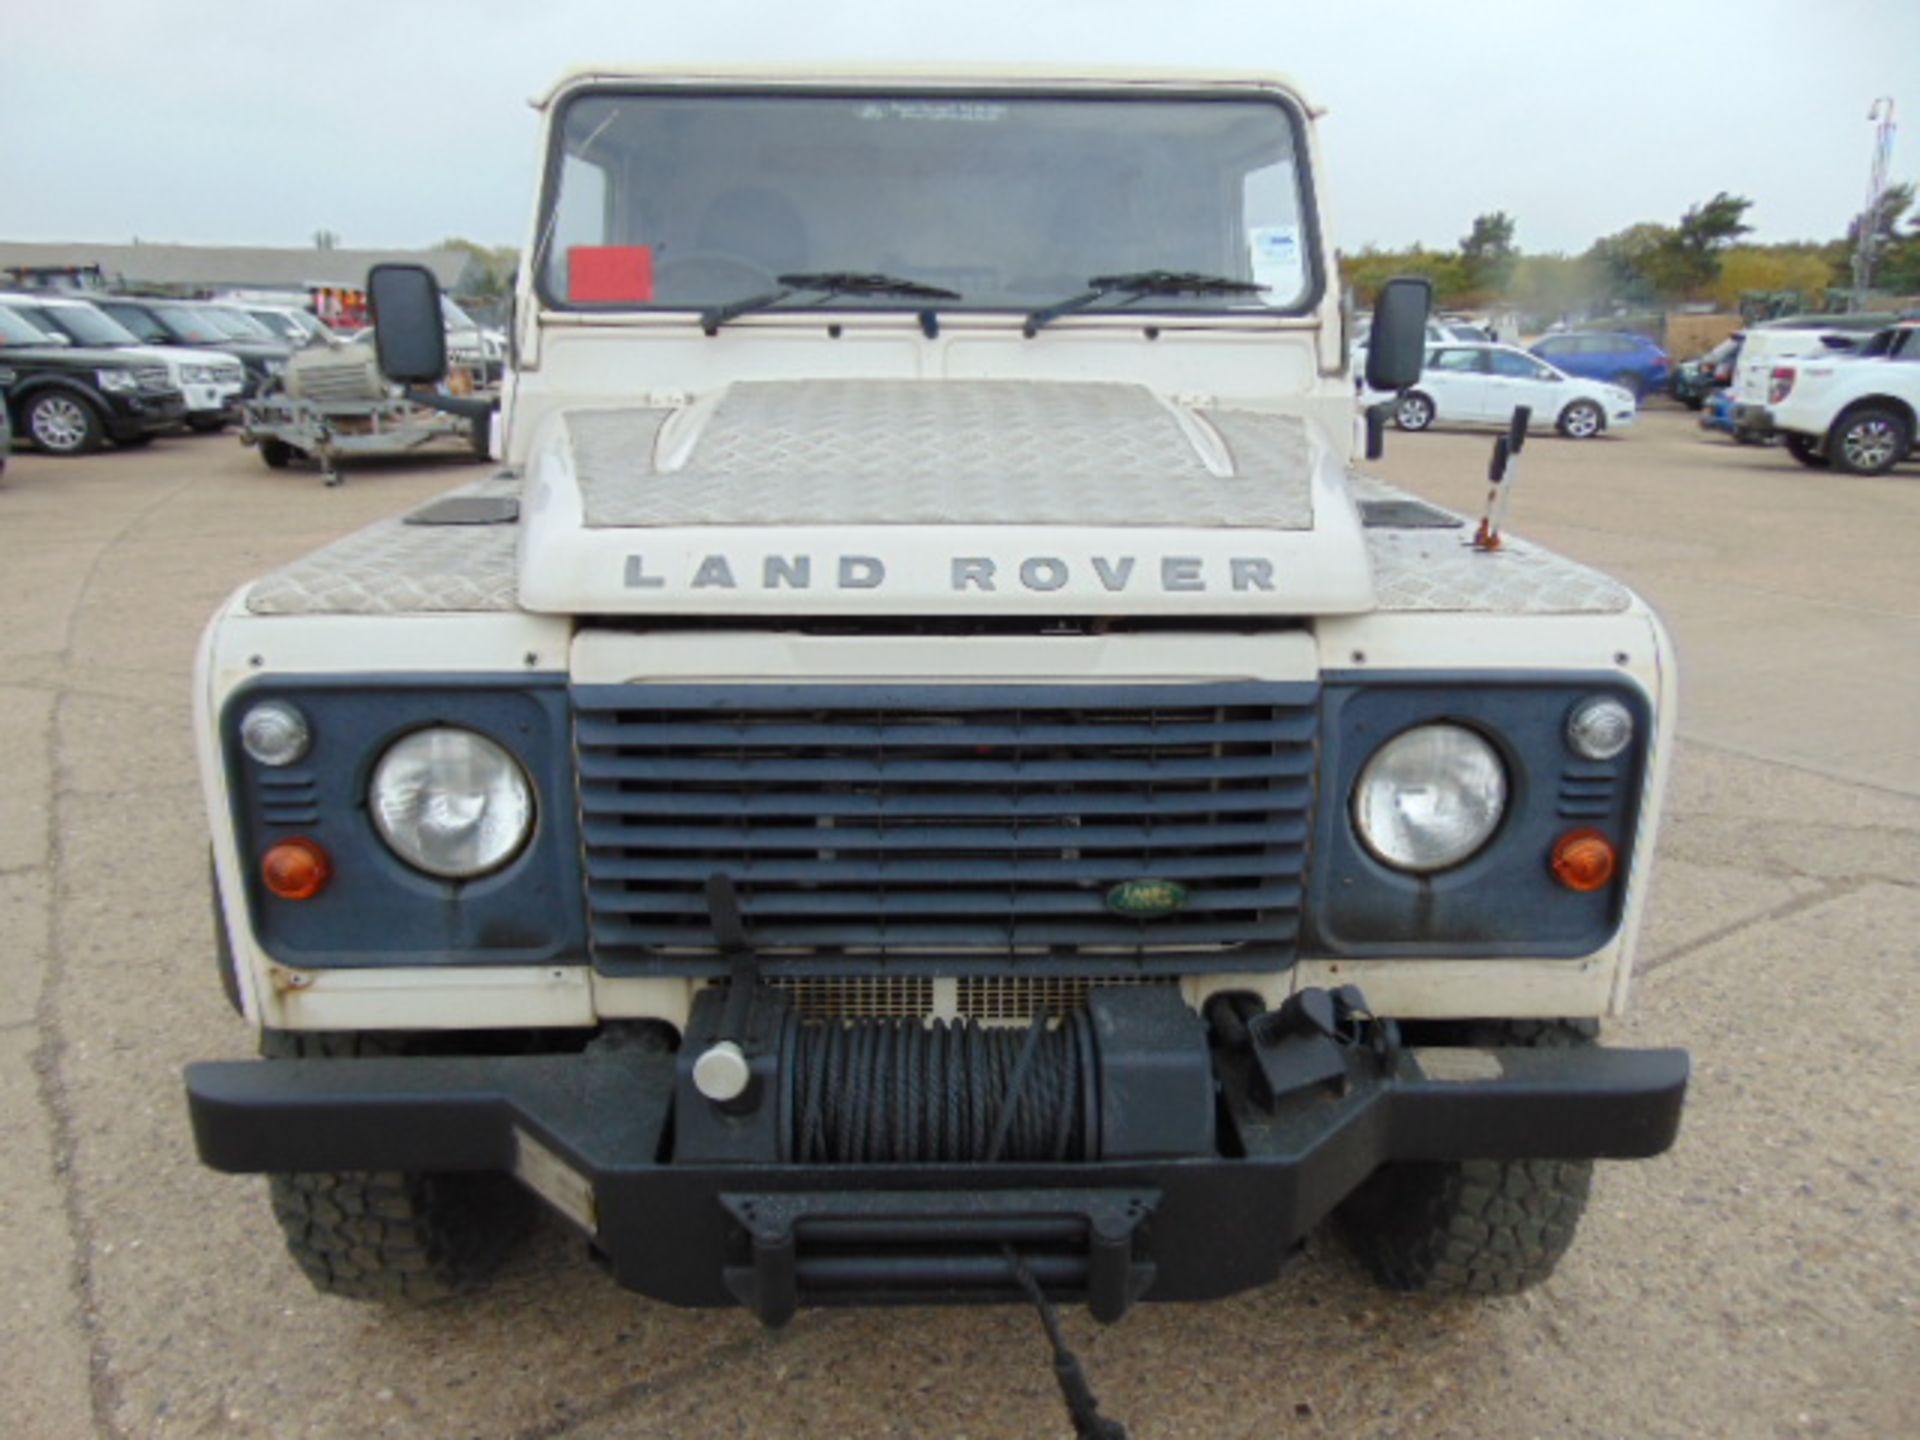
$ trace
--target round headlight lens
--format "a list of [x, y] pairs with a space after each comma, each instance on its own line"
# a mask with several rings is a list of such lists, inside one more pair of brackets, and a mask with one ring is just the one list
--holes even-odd
[[1566, 733], [1567, 742], [1573, 751], [1584, 758], [1598, 761], [1612, 759], [1626, 749], [1633, 739], [1634, 729], [1633, 717], [1626, 705], [1616, 698], [1599, 696], [1580, 701], [1569, 715]]
[[401, 860], [433, 876], [464, 879], [483, 875], [502, 866], [522, 848], [532, 828], [534, 810], [531, 789], [521, 767], [502, 746], [472, 731], [453, 727], [438, 727], [414, 732], [395, 742], [380, 759], [370, 783], [369, 805], [378, 833]]
[[1504, 766], [1490, 742], [1472, 730], [1453, 724], [1430, 724], [1405, 731], [1381, 746], [1362, 770], [1353, 795], [1354, 822], [1360, 838], [1374, 857], [1398, 869], [1418, 873], [1437, 871], [1461, 863], [1482, 848], [1498, 826], [1506, 806], [1508, 785]]
[[311, 743], [310, 727], [303, 713], [293, 705], [282, 701], [269, 701], [255, 705], [246, 712], [239, 727], [242, 747], [249, 756], [262, 765], [278, 768], [295, 763], [307, 754]]

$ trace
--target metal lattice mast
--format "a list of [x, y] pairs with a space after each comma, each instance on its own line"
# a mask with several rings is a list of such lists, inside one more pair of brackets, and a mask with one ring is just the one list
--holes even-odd
[[1865, 206], [1861, 214], [1853, 260], [1855, 310], [1865, 309], [1880, 237], [1881, 213], [1885, 200], [1891, 153], [1895, 131], [1893, 97], [1879, 97], [1870, 106], [1867, 119], [1876, 126], [1872, 162]]

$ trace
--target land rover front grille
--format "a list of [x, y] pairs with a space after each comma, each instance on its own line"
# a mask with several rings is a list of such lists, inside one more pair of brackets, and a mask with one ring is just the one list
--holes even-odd
[[1110, 686], [581, 686], [573, 692], [592, 948], [601, 968], [632, 973], [718, 974], [727, 965], [708, 892], [710, 876], [725, 875], [749, 944], [773, 974], [984, 974], [997, 969], [1059, 974], [1161, 974], [1217, 968], [1273, 968], [1291, 960], [1298, 919], [1315, 750], [1315, 687], [1308, 683]]

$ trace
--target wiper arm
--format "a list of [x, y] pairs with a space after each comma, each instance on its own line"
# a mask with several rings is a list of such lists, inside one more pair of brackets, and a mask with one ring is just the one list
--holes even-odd
[[884, 296], [930, 300], [957, 300], [963, 298], [958, 292], [906, 279], [868, 272], [837, 271], [788, 273], [776, 276], [780, 289], [708, 309], [702, 312], [700, 323], [707, 336], [715, 335], [720, 326], [743, 315], [770, 308], [798, 293], [819, 293], [823, 299], [837, 295]]
[[1233, 278], [1188, 271], [1148, 270], [1089, 278], [1087, 292], [1031, 312], [1025, 319], [1022, 332], [1030, 339], [1044, 326], [1065, 315], [1088, 307], [1113, 294], [1124, 294], [1132, 298], [1156, 295], [1217, 295], [1256, 294], [1267, 290], [1269, 286]]

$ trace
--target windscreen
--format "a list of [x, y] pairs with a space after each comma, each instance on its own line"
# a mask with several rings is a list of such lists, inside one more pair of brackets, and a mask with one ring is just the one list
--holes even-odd
[[271, 338], [250, 321], [233, 313], [209, 307], [195, 307], [189, 312], [199, 328], [209, 332], [207, 339], [235, 339], [252, 340]]
[[141, 343], [137, 336], [102, 312], [89, 305], [79, 304], [64, 304], [43, 306], [20, 306], [22, 310], [35, 325], [64, 333], [75, 343], [82, 346], [111, 347], [135, 346]]
[[[1081, 293], [1095, 277], [1146, 271], [1191, 272], [1265, 287], [1251, 294], [1114, 297], [1128, 311], [1299, 310], [1312, 298], [1315, 268], [1302, 198], [1303, 163], [1290, 110], [1271, 99], [1222, 99], [729, 94], [694, 96], [597, 92], [572, 99], [562, 114], [535, 262], [549, 304], [673, 309], [721, 305], [780, 288], [781, 274], [834, 272], [876, 274], [960, 293], [940, 309], [1031, 310]], [[835, 297], [831, 305], [915, 306], [924, 300]]]
[[0, 344], [20, 346], [46, 346], [49, 338], [44, 332], [19, 315], [0, 305]]

